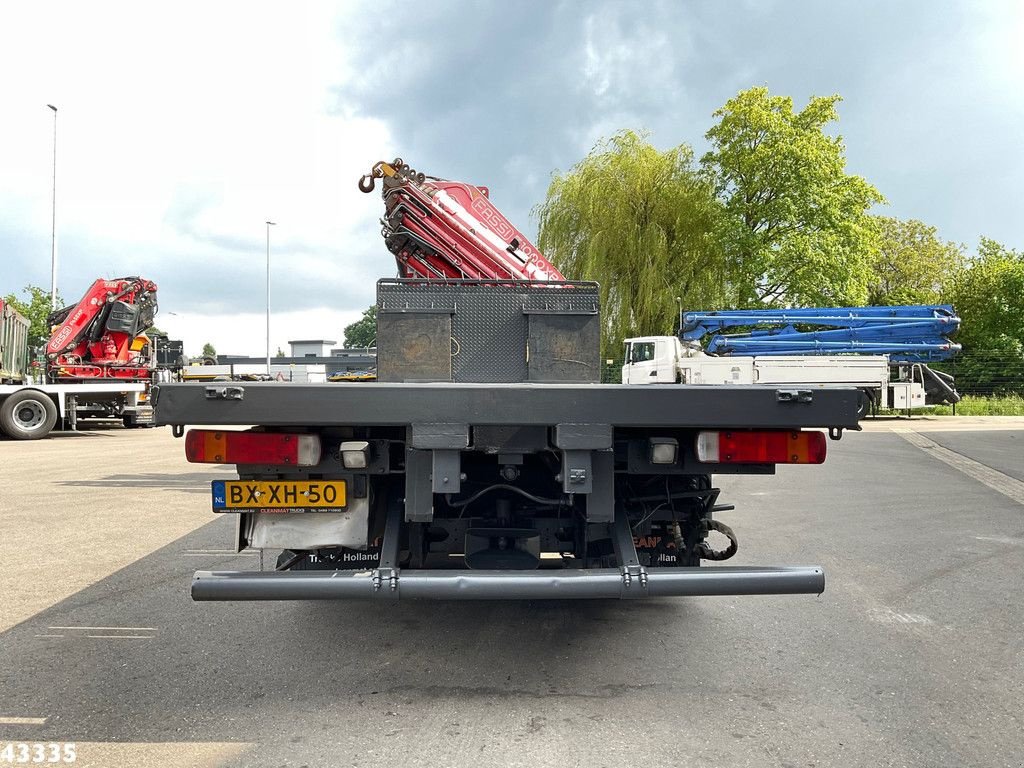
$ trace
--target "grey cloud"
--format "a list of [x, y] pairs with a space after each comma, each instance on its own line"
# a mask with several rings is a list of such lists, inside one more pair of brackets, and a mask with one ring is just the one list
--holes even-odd
[[[177, 233], [186, 237], [200, 245], [208, 245], [226, 251], [242, 254], [251, 254], [260, 252], [265, 246], [265, 239], [257, 235], [241, 236], [235, 234], [212, 231], [202, 225], [200, 220], [203, 214], [220, 203], [222, 199], [219, 194], [207, 188], [189, 188], [178, 188], [164, 216], [164, 223]], [[323, 250], [292, 238], [286, 241], [289, 254], [319, 255]]]
[[[413, 19], [406, 6], [386, 5], [360, 15], [358, 25], [340, 30], [347, 46], [356, 45], [356, 58], [367, 65], [358, 79], [337, 89], [336, 111], [386, 118], [396, 135], [396, 153], [421, 170], [492, 186], [498, 204], [525, 228], [529, 209], [543, 196], [551, 170], [570, 167], [593, 140], [588, 129], [613, 113], [624, 126], [655, 112], [669, 94], [679, 100], [677, 62], [683, 47], [670, 41], [667, 20], [680, 13], [673, 4], [650, 4], [648, 17], [640, 20], [630, 7], [614, 3], [526, 2], [420, 5]], [[500, 168], [516, 168], [516, 178], [500, 178]]]
[[[621, 128], [646, 128], [662, 148], [688, 141], [700, 154], [713, 111], [740, 89], [762, 84], [803, 104], [810, 95], [842, 93], [840, 130], [846, 140], [850, 168], [876, 184], [891, 202], [890, 214], [923, 219], [950, 239], [974, 244], [981, 233], [1021, 248], [1019, 187], [1024, 161], [1019, 145], [1024, 129], [1024, 97], [1013, 87], [1009, 62], [1001, 82], [978, 60], [976, 35], [983, 22], [974, 3], [868, 2], [575, 2], [437, 0], [433, 3], [364, 4], [337, 31], [339, 44], [355, 56], [359, 75], [331, 92], [334, 113], [382, 118], [394, 137], [394, 151], [423, 171], [491, 186], [496, 204], [519, 226], [532, 235], [530, 210], [543, 199], [552, 170], [570, 168], [598, 138]], [[169, 231], [179, 234], [143, 251], [114, 232], [90, 238], [63, 230], [60, 242], [60, 287], [70, 301], [98, 276], [141, 272], [159, 283], [162, 308], [178, 312], [239, 312], [262, 308], [264, 247], [260, 222], [244, 235], [206, 228], [204, 213], [221, 205], [217, 190], [185, 189], [176, 198], [164, 217]], [[372, 301], [375, 279], [395, 273], [373, 220], [349, 242], [325, 245], [307, 242], [282, 226], [274, 241], [274, 306], [360, 309]], [[0, 219], [0, 292], [17, 291], [26, 283], [49, 285], [49, 232], [28, 232], [10, 215]]]
[[[265, 307], [266, 274], [265, 245], [258, 241], [248, 252], [226, 251], [210, 243], [185, 248], [169, 245], [150, 246], [142, 253], [137, 245], [109, 239], [84, 238], [71, 234], [61, 240], [58, 273], [59, 292], [66, 302], [76, 301], [95, 278], [139, 274], [158, 283], [161, 312], [173, 311], [181, 314], [224, 313], [260, 311]], [[364, 253], [338, 247], [336, 251], [318, 251], [315, 258], [302, 258], [302, 253], [284, 245], [272, 248], [272, 302], [276, 311], [325, 307], [343, 310], [365, 308], [373, 299], [379, 265], [391, 265], [375, 231]], [[4, 235], [5, 247], [10, 246], [17, 260], [0, 262], [0, 293], [19, 292], [28, 282], [48, 288], [50, 280], [49, 239], [41, 252], [42, 238], [13, 239]], [[344, 269], [330, 268], [328, 272], [318, 264], [345, 265]], [[39, 252], [37, 257], [24, 257], [31, 251]]]
[[[851, 171], [865, 175], [891, 200], [891, 214], [925, 219], [949, 238], [973, 243], [983, 233], [1011, 241], [1018, 237], [1015, 186], [1024, 166], [1016, 147], [1022, 128], [1020, 95], [1015, 109], [1006, 110], [1006, 94], [986, 93], [967, 42], [982, 22], [972, 4], [860, 2], [853, 3], [583, 2], [466, 3], [460, 0], [413, 6], [403, 3], [367, 5], [338, 34], [359, 63], [360, 76], [336, 89], [334, 107], [339, 114], [361, 114], [387, 120], [395, 139], [395, 152], [420, 170], [491, 186], [496, 203], [529, 234], [529, 210], [543, 198], [551, 170], [571, 167], [598, 138], [621, 128], [648, 129], [660, 147], [687, 141], [701, 154], [713, 111], [742, 88], [765, 84], [775, 93], [792, 95], [800, 107], [810, 95], [843, 94], [839, 130], [846, 140]], [[950, 192], [966, 187], [974, 194], [969, 202]]]

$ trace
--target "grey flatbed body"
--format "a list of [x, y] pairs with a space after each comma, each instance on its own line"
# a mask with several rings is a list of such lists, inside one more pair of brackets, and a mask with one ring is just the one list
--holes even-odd
[[618, 428], [720, 428], [755, 429], [832, 428], [857, 429], [863, 396], [855, 389], [825, 388], [781, 388], [773, 386], [728, 386], [501, 383], [336, 383], [318, 384], [217, 382], [161, 384], [153, 389], [157, 425], [348, 426], [395, 426], [430, 423], [524, 426], [573, 423], [602, 424]]

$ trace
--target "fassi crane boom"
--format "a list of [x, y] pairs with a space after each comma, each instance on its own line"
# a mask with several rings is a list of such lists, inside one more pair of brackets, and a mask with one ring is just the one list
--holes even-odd
[[76, 304], [54, 312], [48, 318], [49, 326], [56, 326], [46, 347], [48, 378], [52, 381], [66, 381], [91, 379], [146, 380], [151, 376], [152, 353], [143, 332], [152, 325], [157, 309], [156, 295], [157, 287], [154, 282], [140, 277], [123, 277], [110, 280], [97, 279]]
[[359, 189], [367, 193], [373, 191], [376, 179], [381, 179], [385, 211], [382, 234], [398, 265], [400, 278], [538, 281], [563, 281], [564, 277], [523, 234], [510, 223], [488, 200], [489, 190], [485, 187], [430, 177], [411, 168], [397, 157], [392, 163], [378, 162], [359, 182]]

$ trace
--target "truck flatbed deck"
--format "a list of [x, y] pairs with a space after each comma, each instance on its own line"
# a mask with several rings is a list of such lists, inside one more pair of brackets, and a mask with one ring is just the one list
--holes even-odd
[[165, 383], [154, 388], [157, 424], [181, 426], [192, 424], [291, 426], [398, 426], [420, 424], [447, 424], [537, 426], [564, 424], [603, 424], [617, 427], [777, 429], [816, 428], [856, 429], [863, 406], [861, 393], [852, 389], [799, 389], [768, 386], [707, 386], [669, 385], [650, 387], [605, 384], [469, 383], [354, 383], [292, 384], [263, 382], [255, 383]]

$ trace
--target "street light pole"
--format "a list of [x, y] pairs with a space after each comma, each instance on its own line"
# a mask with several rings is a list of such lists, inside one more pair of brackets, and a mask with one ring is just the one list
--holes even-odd
[[57, 280], [56, 276], [57, 264], [56, 235], [56, 169], [57, 147], [57, 107], [51, 104], [46, 104], [53, 112], [53, 175], [52, 198], [52, 220], [51, 243], [51, 310], [56, 310], [57, 298]]
[[270, 227], [277, 224], [267, 219], [266, 224], [266, 244], [267, 266], [266, 291], [266, 375], [270, 376], [271, 367], [270, 333]]

